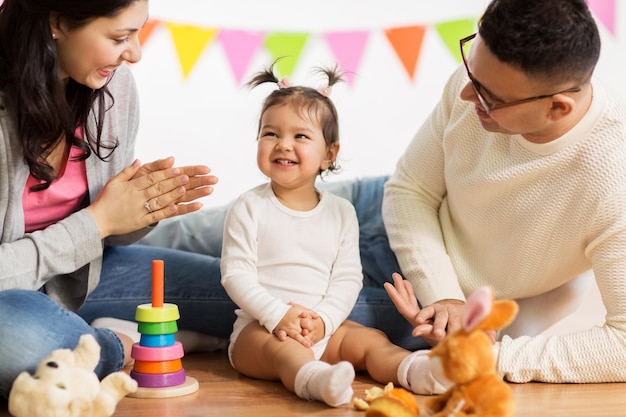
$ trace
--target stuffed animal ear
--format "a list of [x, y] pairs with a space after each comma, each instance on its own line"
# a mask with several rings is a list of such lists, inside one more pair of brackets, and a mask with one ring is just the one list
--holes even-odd
[[488, 330], [498, 330], [503, 328], [512, 322], [516, 316], [519, 308], [517, 303], [512, 300], [498, 300], [493, 303], [492, 311], [488, 318], [481, 324], [481, 328]]
[[75, 366], [88, 370], [93, 371], [98, 364], [100, 357], [100, 346], [93, 336], [90, 334], [84, 334], [80, 336], [79, 341], [73, 352], [75, 360]]
[[491, 311], [493, 302], [493, 292], [491, 288], [487, 286], [485, 286], [478, 289], [470, 295], [464, 308], [462, 314], [462, 326], [465, 331], [469, 332], [475, 328], [488, 316]]
[[502, 328], [511, 323], [517, 314], [518, 310], [518, 306], [516, 302], [512, 300], [494, 300], [494, 293], [492, 288], [487, 285], [476, 290], [468, 299], [462, 315], [462, 323], [464, 331], [469, 332], [475, 329], [488, 330], [497, 330]]

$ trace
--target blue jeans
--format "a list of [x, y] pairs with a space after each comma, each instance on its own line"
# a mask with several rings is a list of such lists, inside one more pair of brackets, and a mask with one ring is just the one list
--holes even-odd
[[41, 291], [12, 290], [0, 291], [0, 398], [7, 398], [13, 381], [22, 370], [33, 374], [39, 362], [53, 350], [61, 348], [74, 349], [81, 335], [87, 333], [93, 334], [101, 347], [101, 359], [94, 372], [101, 378], [122, 368], [124, 360], [123, 346], [117, 336], [109, 330], [91, 328], [88, 323], [98, 317], [114, 317], [134, 321], [137, 305], [151, 302], [151, 287], [152, 259], [163, 259], [165, 266], [165, 301], [178, 305], [181, 317], [178, 323], [180, 329], [189, 329], [227, 338], [231, 331], [235, 316], [235, 305], [228, 297], [220, 282], [219, 259], [209, 256], [172, 249], [137, 245], [122, 247], [109, 247], [105, 249], [100, 283], [81, 309], [75, 313], [65, 310]]
[[27, 371], [33, 375], [39, 362], [53, 350], [63, 348], [74, 349], [81, 335], [88, 333], [93, 335], [102, 348], [100, 361], [95, 370], [98, 375], [102, 377], [121, 368], [123, 364], [123, 348], [119, 339], [109, 330], [92, 328], [76, 314], [63, 309], [55, 302], [42, 292], [15, 289], [0, 291], [0, 398], [7, 398], [13, 381], [21, 371]]
[[[391, 280], [391, 273], [400, 271], [396, 258], [389, 245], [381, 214], [383, 187], [388, 177], [372, 177], [349, 181], [318, 184], [320, 189], [324, 189], [347, 199], [355, 206], [360, 228], [360, 248], [364, 279], [364, 286], [350, 315], [350, 319], [367, 326], [377, 328], [385, 332], [392, 342], [411, 350], [429, 347], [426, 342], [411, 335], [412, 328], [397, 311], [383, 287], [383, 283]], [[204, 284], [212, 290], [206, 292], [208, 302], [203, 304], [201, 295], [190, 292], [186, 296], [198, 298], [193, 318], [198, 325], [197, 330], [217, 336], [228, 337], [234, 316], [229, 314], [230, 303], [219, 282], [219, 257], [221, 253], [224, 220], [229, 206], [220, 207], [203, 210], [181, 217], [162, 221], [156, 229], [139, 243], [156, 247], [169, 247], [200, 254], [216, 262], [209, 267], [197, 270], [190, 269], [190, 274], [201, 275], [197, 278], [211, 281]], [[196, 278], [190, 275], [185, 278], [191, 286], [197, 286]], [[181, 309], [181, 316], [185, 315]]]
[[[236, 307], [220, 284], [220, 259], [223, 222], [228, 206], [196, 212], [183, 217], [164, 221], [150, 234], [136, 245], [105, 248], [100, 283], [77, 314], [64, 310], [44, 294], [36, 291], [10, 290], [0, 292], [0, 396], [7, 397], [13, 379], [23, 370], [33, 373], [40, 360], [53, 350], [60, 348], [74, 348], [81, 334], [88, 333], [94, 335], [101, 346], [101, 360], [95, 371], [101, 377], [121, 368], [124, 357], [122, 344], [111, 331], [91, 328], [88, 324], [97, 317], [114, 317], [133, 321], [137, 305], [151, 303], [151, 277], [152, 259], [163, 259], [165, 268], [165, 301], [177, 305], [180, 311], [179, 328], [196, 331], [228, 339], [234, 322]], [[382, 193], [385, 176], [345, 182], [324, 184], [320, 186], [351, 201], [356, 207], [361, 233], [360, 245], [364, 276], [364, 286], [348, 319], [385, 331], [392, 342], [411, 350], [429, 347], [422, 339], [411, 337], [412, 328], [398, 312], [382, 286], [399, 269], [395, 256], [389, 247], [381, 216]]]

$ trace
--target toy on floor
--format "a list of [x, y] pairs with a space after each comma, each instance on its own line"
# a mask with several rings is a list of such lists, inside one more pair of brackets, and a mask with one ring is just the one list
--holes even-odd
[[139, 305], [136, 309], [135, 319], [138, 323], [138, 331], [141, 335], [139, 343], [135, 343], [132, 348], [131, 356], [135, 361], [130, 376], [137, 381], [139, 388], [129, 396], [141, 398], [164, 398], [191, 394], [199, 389], [199, 384], [194, 378], [186, 376], [181, 359], [184, 355], [183, 345], [175, 339], [175, 334], [178, 330], [177, 321], [180, 317], [178, 307], [174, 304], [164, 303], [164, 261], [155, 259], [152, 263], [152, 303]]
[[440, 343], [431, 350], [431, 366], [440, 368], [446, 378], [454, 384], [444, 393], [436, 397], [427, 399], [426, 407], [434, 413], [431, 417], [472, 416], [491, 417], [510, 417], [515, 415], [514, 398], [510, 387], [500, 379], [496, 371], [492, 341], [486, 332], [500, 329], [512, 322], [518, 311], [518, 304], [512, 300], [494, 300], [493, 290], [489, 287], [481, 287], [469, 297], [463, 311], [462, 328], [450, 334]]
[[365, 417], [419, 417], [419, 407], [415, 399], [414, 394], [401, 387], [396, 387], [390, 382], [383, 389], [375, 386], [365, 391], [366, 395], [366, 399], [355, 398], [353, 404], [356, 409], [361, 411], [365, 411]]
[[137, 390], [137, 383], [124, 372], [115, 372], [106, 376], [101, 382], [93, 371], [99, 362], [100, 354], [100, 346], [92, 335], [86, 334], [81, 336], [75, 349], [56, 349], [40, 362], [33, 377], [27, 372], [20, 373], [14, 382], [9, 395], [8, 408], [10, 414], [15, 417], [110, 417], [114, 412], [117, 404], [124, 396]]

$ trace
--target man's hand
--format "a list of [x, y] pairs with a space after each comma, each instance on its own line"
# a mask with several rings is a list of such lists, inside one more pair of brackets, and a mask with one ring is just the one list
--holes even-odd
[[421, 337], [433, 346], [440, 342], [446, 335], [449, 332], [455, 331], [461, 327], [461, 315], [465, 303], [460, 300], [451, 300], [441, 300], [423, 308], [418, 314], [415, 319], [416, 325], [412, 333], [415, 337]]
[[398, 311], [411, 325], [415, 327], [412, 334], [417, 337], [421, 337], [433, 346], [440, 342], [448, 332], [458, 329], [461, 325], [461, 313], [465, 303], [460, 300], [442, 300], [420, 309], [411, 284], [408, 280], [404, 280], [400, 274], [394, 272], [393, 277], [394, 284], [385, 283], [384, 286], [391, 299]]
[[392, 276], [394, 283], [385, 282], [384, 287], [398, 311], [412, 326], [416, 326], [420, 323], [417, 322], [417, 317], [420, 311], [411, 283], [407, 280], [404, 280], [401, 275], [397, 273], [393, 273]]

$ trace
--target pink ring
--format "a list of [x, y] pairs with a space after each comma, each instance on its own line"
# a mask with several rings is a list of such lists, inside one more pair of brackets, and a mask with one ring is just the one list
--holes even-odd
[[140, 387], [145, 387], [154, 388], [175, 386], [183, 384], [186, 379], [185, 370], [183, 369], [177, 372], [162, 374], [154, 374], [138, 373], [131, 369], [130, 376], [135, 379]]
[[184, 357], [184, 352], [182, 344], [177, 340], [174, 345], [161, 347], [152, 347], [142, 346], [138, 343], [133, 344], [131, 352], [131, 357], [136, 360], [145, 361], [165, 361], [178, 359]]

